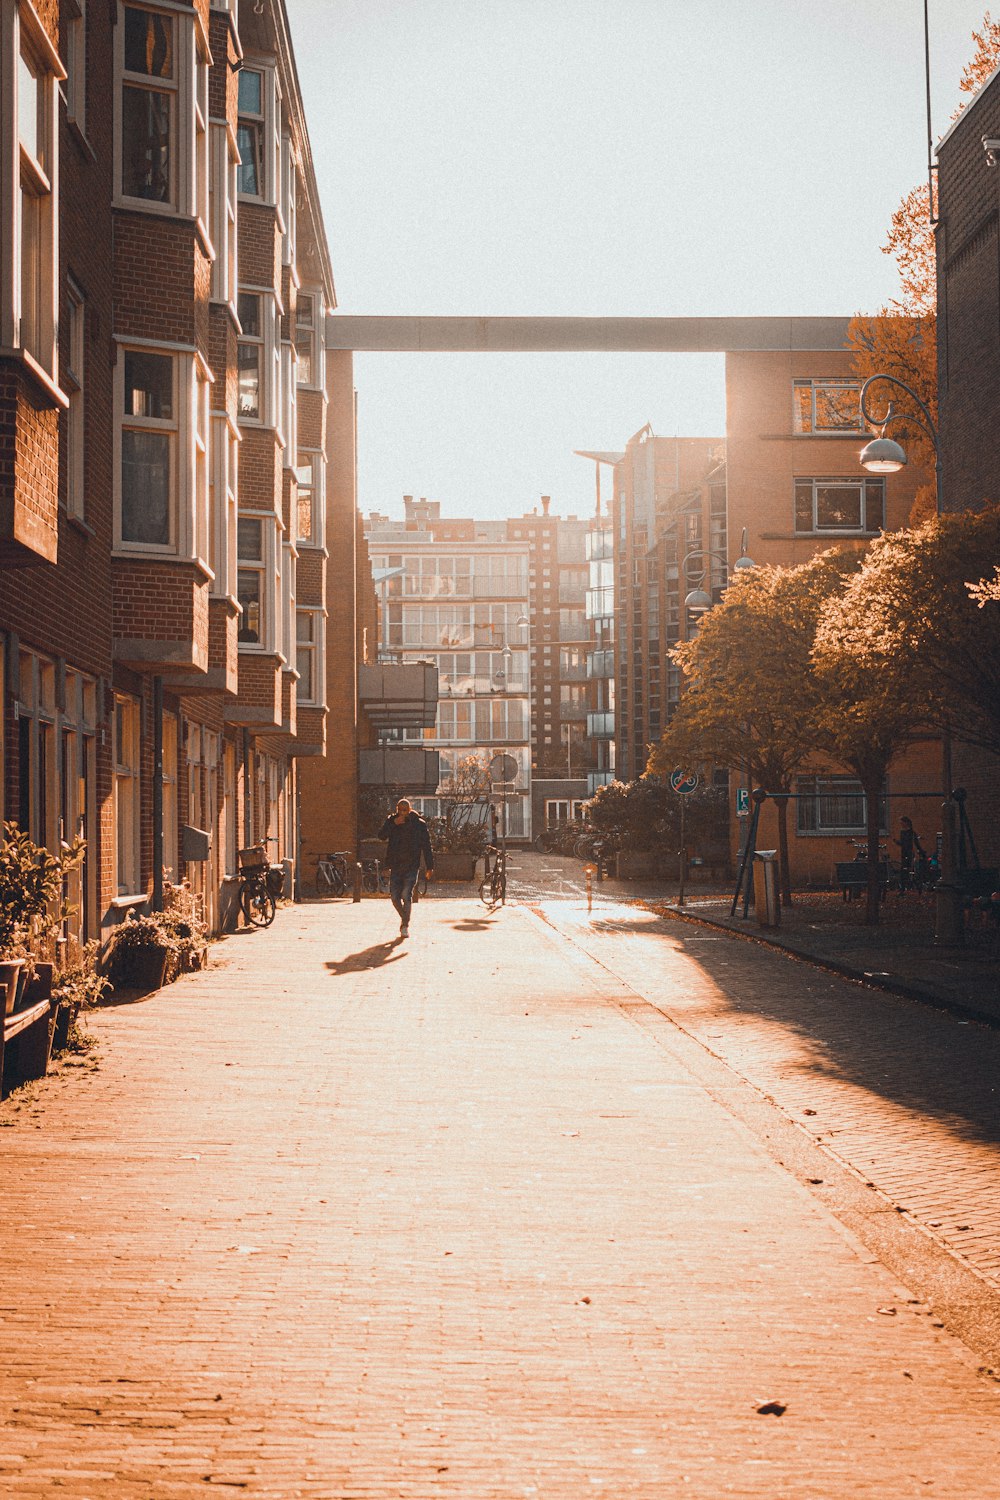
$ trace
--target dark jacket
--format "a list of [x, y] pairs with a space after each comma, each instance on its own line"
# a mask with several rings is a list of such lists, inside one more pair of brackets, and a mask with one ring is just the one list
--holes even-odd
[[391, 871], [401, 874], [418, 871], [422, 853], [427, 870], [433, 869], [434, 858], [426, 822], [412, 809], [403, 825], [396, 824], [394, 814], [387, 818], [379, 833], [379, 838], [389, 841], [384, 865]]

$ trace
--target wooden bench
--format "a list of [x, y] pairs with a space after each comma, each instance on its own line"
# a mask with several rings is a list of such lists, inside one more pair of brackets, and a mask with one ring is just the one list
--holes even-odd
[[[863, 860], [836, 863], [836, 882], [841, 888], [842, 898], [845, 902], [854, 899], [867, 890], [868, 878], [868, 864]], [[889, 861], [880, 861], [878, 867], [878, 881], [880, 898], [884, 901], [889, 883]]]
[[20, 1084], [43, 1077], [47, 1070], [51, 1044], [50, 1020], [52, 1008], [51, 1000], [47, 997], [35, 1001], [4, 1017], [2, 1035], [0, 1039], [0, 1097], [4, 1097]]

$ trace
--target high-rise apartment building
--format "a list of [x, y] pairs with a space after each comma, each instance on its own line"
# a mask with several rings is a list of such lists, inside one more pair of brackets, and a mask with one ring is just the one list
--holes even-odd
[[[472, 756], [485, 763], [500, 751], [510, 755], [518, 768], [506, 801], [507, 833], [517, 839], [531, 836], [531, 695], [529, 542], [510, 537], [507, 522], [441, 518], [439, 503], [406, 496], [402, 522], [376, 513], [367, 518], [366, 533], [373, 572], [382, 600], [379, 652], [384, 661], [406, 664], [425, 662], [436, 668], [439, 698], [434, 725], [388, 732], [405, 746], [419, 743], [438, 751], [440, 783], [411, 798], [425, 815], [437, 815], [441, 802], [435, 792], [448, 793], [460, 762]], [[385, 778], [387, 799], [403, 784], [387, 771]]]

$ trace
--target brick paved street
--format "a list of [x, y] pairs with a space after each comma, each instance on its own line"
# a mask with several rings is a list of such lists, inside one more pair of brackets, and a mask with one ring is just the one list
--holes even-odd
[[[446, 896], [420, 904], [405, 945], [384, 902], [284, 908], [272, 930], [239, 935], [214, 948], [212, 967], [143, 1002], [99, 1013], [97, 1062], [63, 1070], [1, 1108], [4, 1196], [0, 1267], [0, 1494], [138, 1500], [225, 1493], [280, 1497], [637, 1497], [985, 1496], [994, 1493], [1000, 1388], [976, 1369], [983, 1361], [847, 1227], [852, 1215], [808, 1180], [843, 1170], [805, 1133], [872, 1140], [912, 1191], [905, 1133], [888, 1140], [885, 1110], [903, 1111], [930, 1176], [969, 1163], [959, 1197], [993, 1171], [988, 1103], [978, 1089], [932, 1098], [933, 1059], [908, 1094], [872, 1082], [904, 1046], [908, 1026], [880, 1032], [868, 1061], [856, 1011], [836, 1038], [809, 1038], [793, 1006], [831, 1016], [857, 989], [730, 938], [699, 947], [666, 924], [608, 907], [589, 928], [574, 903], [488, 913], [469, 900]], [[936, 1246], [881, 1202], [887, 1243]], [[961, 1035], [968, 1062], [990, 1034], [949, 1021], [942, 1048]], [[791, 1091], [771, 1104], [757, 1075], [767, 1069]], [[990, 1287], [949, 1256], [960, 1286]]]

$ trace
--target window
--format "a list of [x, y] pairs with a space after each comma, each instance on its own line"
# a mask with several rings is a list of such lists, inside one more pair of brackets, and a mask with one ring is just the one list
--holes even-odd
[[127, 4], [124, 11], [121, 110], [121, 189], [123, 197], [176, 206], [178, 202], [176, 147], [177, 98], [179, 81], [177, 59], [176, 17]]
[[79, 127], [81, 132], [86, 133], [86, 46], [87, 0], [71, 0], [67, 13], [65, 38], [67, 75], [66, 80], [67, 117]]
[[265, 100], [265, 73], [244, 67], [239, 73], [238, 90], [238, 145], [240, 160], [238, 172], [238, 192], [248, 196], [265, 197]]
[[177, 433], [176, 364], [174, 355], [127, 349], [123, 354], [124, 392], [122, 408], [120, 542], [144, 547], [169, 548], [173, 542], [172, 499]]
[[67, 285], [67, 352], [62, 377], [69, 401], [66, 426], [66, 506], [69, 514], [82, 519], [85, 513], [85, 473], [84, 466], [85, 444], [85, 305], [82, 295], [72, 282]]
[[[859, 781], [848, 776], [800, 777], [796, 783], [797, 803], [797, 833], [801, 834], [835, 835], [864, 834], [867, 826], [867, 801]], [[887, 825], [887, 809], [884, 793], [880, 800], [879, 820], [880, 831], [885, 832]]]
[[8, 118], [12, 132], [13, 172], [0, 216], [0, 231], [5, 241], [0, 263], [8, 268], [9, 282], [5, 278], [0, 343], [22, 350], [53, 383], [57, 375], [56, 333], [58, 257], [56, 251], [54, 185], [56, 177], [56, 79], [66, 77], [56, 52], [28, 6], [7, 6], [0, 12], [7, 35], [0, 38], [0, 100], [10, 101]]
[[175, 882], [179, 879], [178, 844], [179, 819], [178, 814], [178, 721], [176, 715], [165, 713], [162, 720], [162, 821], [163, 843], [163, 874], [168, 881]]
[[211, 456], [211, 490], [210, 507], [212, 528], [210, 562], [214, 576], [212, 591], [217, 596], [235, 599], [236, 591], [239, 432], [231, 423], [228, 413], [215, 411], [211, 413], [212, 433]]
[[323, 648], [324, 612], [320, 610], [298, 609], [296, 613], [296, 665], [299, 676], [297, 692], [299, 704], [321, 705], [325, 697], [322, 666]]
[[262, 309], [262, 294], [241, 292], [238, 301], [238, 316], [242, 331], [238, 346], [238, 411], [241, 419], [256, 421], [261, 420], [264, 358], [264, 343]]
[[294, 148], [289, 134], [282, 134], [280, 145], [280, 164], [281, 184], [280, 217], [283, 228], [282, 245], [282, 265], [294, 267], [296, 244], [296, 220], [297, 210], [296, 199], [297, 163]]
[[[194, 149], [193, 172], [194, 181], [193, 210], [207, 236], [211, 231], [211, 208], [209, 142], [209, 59], [205, 51], [204, 35], [199, 28], [196, 34], [194, 113]], [[223, 248], [221, 240], [216, 251]]]
[[862, 479], [830, 478], [798, 478], [794, 485], [795, 511], [795, 532], [800, 533], [875, 533], [884, 525], [885, 479], [867, 477]]
[[859, 404], [860, 384], [848, 378], [803, 378], [793, 380], [793, 430], [797, 433], [857, 433], [865, 430], [866, 425], [861, 416]]
[[213, 121], [210, 127], [211, 160], [210, 165], [210, 232], [216, 254], [212, 266], [211, 297], [215, 300], [235, 305], [238, 291], [237, 254], [237, 179], [239, 160], [231, 135], [225, 123]]
[[240, 517], [238, 521], [238, 559], [237, 592], [242, 615], [238, 638], [241, 643], [258, 645], [263, 642], [264, 625], [266, 570], [264, 523], [262, 519]]
[[296, 301], [295, 330], [295, 342], [298, 359], [297, 370], [297, 381], [300, 386], [318, 389], [322, 384], [322, 345], [318, 337], [322, 322], [322, 298], [317, 294], [299, 292]]
[[313, 546], [322, 546], [324, 501], [323, 497], [325, 468], [322, 454], [316, 451], [300, 450], [296, 474], [297, 486], [296, 527], [298, 544]]
[[139, 834], [139, 701], [130, 697], [115, 694], [114, 707], [114, 807], [116, 828], [117, 890], [119, 895], [139, 894], [140, 887]]

